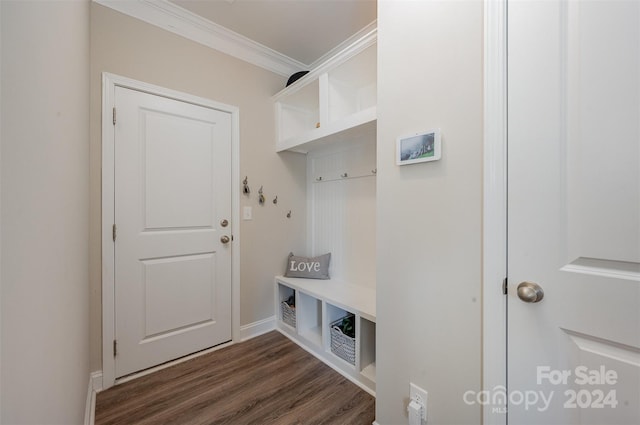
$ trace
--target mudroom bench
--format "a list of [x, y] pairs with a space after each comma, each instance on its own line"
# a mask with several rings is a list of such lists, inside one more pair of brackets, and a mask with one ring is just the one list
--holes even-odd
[[[371, 394], [375, 396], [375, 373], [376, 293], [374, 289], [332, 279], [327, 280], [292, 278], [277, 275], [275, 282], [277, 321], [277, 329], [287, 337]], [[355, 326], [355, 339], [343, 334], [333, 325], [352, 314]], [[291, 307], [286, 301], [294, 301]]]

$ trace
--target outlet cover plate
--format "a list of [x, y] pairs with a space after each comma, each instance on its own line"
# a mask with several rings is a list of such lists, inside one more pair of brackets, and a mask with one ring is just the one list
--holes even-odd
[[422, 413], [422, 424], [426, 423], [427, 415], [427, 404], [428, 396], [427, 391], [423, 389], [412, 383], [410, 383], [410, 400], [417, 400], [423, 406]]

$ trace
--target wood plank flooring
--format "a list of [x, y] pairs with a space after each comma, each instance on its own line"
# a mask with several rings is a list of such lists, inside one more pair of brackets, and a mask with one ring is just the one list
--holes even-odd
[[239, 425], [258, 424], [262, 425], [327, 424], [371, 425], [375, 418], [375, 399], [355, 385], [302, 349], [278, 332], [274, 331], [245, 342], [234, 345], [111, 388], [97, 395], [95, 425], [126, 424], [226, 424]]

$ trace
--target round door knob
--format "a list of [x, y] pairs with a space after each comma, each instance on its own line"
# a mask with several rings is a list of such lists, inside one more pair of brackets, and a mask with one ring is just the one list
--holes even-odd
[[544, 295], [544, 291], [537, 283], [529, 282], [521, 282], [517, 288], [517, 293], [519, 298], [523, 301], [529, 303], [535, 303], [539, 302], [543, 299]]
[[225, 235], [223, 235], [222, 237], [221, 235], [220, 241], [224, 244], [226, 244], [230, 242], [230, 240], [229, 236]]

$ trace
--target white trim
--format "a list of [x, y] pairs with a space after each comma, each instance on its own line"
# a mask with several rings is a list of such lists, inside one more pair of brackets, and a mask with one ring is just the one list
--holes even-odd
[[[485, 0], [484, 71], [484, 156], [483, 269], [483, 390], [491, 390], [497, 386], [506, 386], [506, 366], [507, 362], [506, 327], [507, 297], [501, 293], [501, 284], [507, 273], [507, 43], [507, 5], [506, 0]], [[485, 407], [483, 411], [483, 424], [488, 425], [507, 424], [506, 413], [496, 413]]]
[[[3, 258], [0, 249], [0, 382], [2, 382], [2, 363], [1, 359], [2, 347], [2, 319], [1, 321], [2, 313], [2, 284], [2, 268]], [[2, 56], [1, 52], [3, 43], [2, 45], [1, 34], [0, 36], [0, 99], [3, 99], [2, 86], [4, 86], [1, 74], [2, 64]], [[2, 134], [2, 103], [0, 100], [0, 153], [2, 150], [3, 145]], [[2, 400], [3, 400], [1, 388], [0, 384], [0, 418], [2, 418]], [[3, 224], [0, 213], [0, 241], [2, 241], [2, 230]], [[2, 7], [0, 7], [0, 23], [2, 14], [1, 12]], [[0, 176], [2, 175], [1, 170], [1, 164], [0, 167]], [[2, 210], [1, 206], [2, 206], [0, 201], [0, 211]], [[0, 187], [2, 187], [1, 180], [0, 178]], [[1, 155], [0, 157], [0, 165], [1, 163]], [[2, 193], [0, 189], [0, 194]]]
[[109, 74], [103, 73], [102, 92], [102, 233], [102, 353], [103, 387], [108, 388], [113, 385], [115, 378], [115, 360], [112, 353], [111, 345], [115, 335], [115, 326], [114, 269], [115, 265], [114, 248], [111, 235], [112, 225], [115, 221], [114, 208], [114, 165], [115, 161], [114, 154], [114, 127], [109, 124], [113, 121], [110, 116], [115, 103], [114, 94], [116, 84]]
[[268, 332], [272, 331], [276, 329], [276, 316], [275, 315], [265, 319], [248, 324], [240, 327], [240, 341], [242, 342], [264, 334]]
[[111, 115], [115, 102], [114, 95], [116, 86], [123, 87], [223, 111], [230, 113], [232, 118], [232, 207], [232, 215], [231, 219], [233, 236], [232, 249], [232, 341], [237, 342], [240, 337], [240, 227], [239, 203], [240, 183], [239, 111], [237, 107], [127, 78], [108, 73], [103, 73], [102, 132], [102, 327], [103, 334], [102, 343], [102, 388], [107, 389], [115, 384], [115, 360], [112, 354], [112, 344], [115, 334], [115, 304], [114, 293], [115, 285], [113, 272], [115, 264], [114, 257], [114, 247], [111, 234], [114, 221], [114, 156], [113, 152], [114, 128]]
[[94, 425], [95, 419], [96, 389], [95, 391], [94, 386], [93, 375], [95, 372], [90, 374], [89, 381], [86, 402], [85, 410], [84, 425]]
[[308, 69], [308, 66], [246, 37], [201, 17], [167, 0], [143, 0], [133, 1], [111, 0], [93, 0], [94, 2], [143, 21], [201, 44], [268, 70], [283, 76], [289, 76], [298, 71]]
[[103, 387], [102, 380], [102, 371], [93, 371], [95, 372], [91, 372], [90, 377], [93, 389], [96, 393], [102, 391]]
[[307, 66], [308, 71], [316, 68], [345, 51], [360, 43], [370, 37], [372, 34], [377, 35], [377, 20], [375, 20], [345, 40], [325, 54]]

